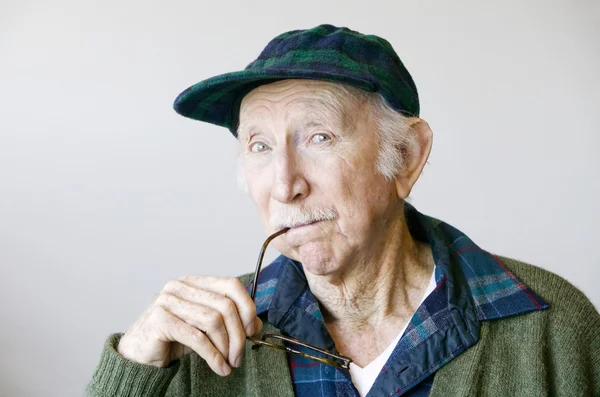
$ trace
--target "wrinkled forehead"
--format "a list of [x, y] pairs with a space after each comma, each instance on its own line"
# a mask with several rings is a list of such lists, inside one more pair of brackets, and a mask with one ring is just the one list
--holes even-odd
[[345, 125], [349, 116], [355, 111], [358, 104], [358, 99], [351, 90], [340, 84], [313, 80], [285, 80], [260, 86], [254, 89], [243, 98], [240, 109], [238, 137], [242, 137], [248, 133], [248, 129], [260, 124], [272, 122], [276, 120], [284, 120], [286, 124], [297, 123], [320, 123]]

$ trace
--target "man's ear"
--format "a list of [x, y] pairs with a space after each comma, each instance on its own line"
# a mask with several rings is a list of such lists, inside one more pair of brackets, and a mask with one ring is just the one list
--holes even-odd
[[395, 178], [397, 193], [399, 198], [405, 199], [409, 196], [412, 189], [419, 177], [427, 161], [432, 147], [433, 135], [432, 131], [427, 122], [419, 118], [409, 118], [411, 133], [413, 138], [411, 143], [402, 154], [405, 156], [405, 167]]

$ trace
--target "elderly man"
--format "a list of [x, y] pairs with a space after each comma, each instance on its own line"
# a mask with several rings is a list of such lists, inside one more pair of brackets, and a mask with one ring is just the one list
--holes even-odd
[[387, 40], [324, 24], [309, 30], [287, 32], [275, 38], [244, 71], [217, 76], [190, 87], [177, 98], [174, 109], [182, 115], [226, 127], [238, 138], [242, 177], [270, 238], [282, 254], [254, 280], [252, 274], [236, 279], [190, 276], [169, 282], [144, 314], [123, 334], [110, 336], [87, 392], [89, 396], [483, 396], [600, 396], [600, 316], [583, 294], [561, 278], [537, 267], [488, 253], [451, 225], [422, 214], [405, 201], [426, 163], [432, 144], [432, 133], [427, 123], [418, 117], [419, 103], [414, 82]]

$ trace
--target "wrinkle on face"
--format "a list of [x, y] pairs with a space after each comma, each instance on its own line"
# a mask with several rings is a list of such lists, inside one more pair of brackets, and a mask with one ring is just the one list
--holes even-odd
[[[306, 234], [297, 233], [294, 241], [293, 229], [274, 240], [273, 245], [283, 254], [302, 263], [310, 288], [320, 305], [327, 327], [339, 348], [368, 362], [369, 358], [376, 357], [393, 337], [396, 330], [409, 320], [431, 276], [433, 261], [429, 247], [421, 246], [412, 239], [404, 218], [404, 204], [398, 193], [395, 179], [383, 177], [378, 168], [379, 136], [364, 99], [357, 95], [344, 97], [339, 85], [322, 81], [300, 80], [285, 80], [255, 88], [243, 99], [240, 110], [240, 157], [250, 196], [258, 210], [268, 235], [276, 230], [270, 230], [270, 215], [284, 208], [332, 208], [336, 215], [335, 219], [315, 223], [305, 228]], [[361, 339], [378, 341], [383, 344], [367, 352], [355, 342]], [[270, 149], [257, 155], [248, 149], [258, 140], [265, 143]], [[315, 144], [310, 137], [324, 133], [331, 139]]]
[[[269, 117], [273, 117], [272, 109], [276, 106], [282, 106], [283, 110], [289, 112], [288, 117], [294, 114], [299, 114], [304, 118], [311, 118], [316, 121], [320, 121], [326, 124], [333, 118], [342, 121], [341, 127], [348, 132], [351, 132], [356, 111], [362, 111], [364, 106], [364, 100], [357, 104], [360, 108], [350, 110], [347, 99], [340, 98], [339, 93], [332, 88], [332, 83], [296, 80], [287, 80], [258, 87], [244, 98], [240, 107], [240, 124], [238, 128], [238, 137], [247, 135], [249, 128], [248, 123], [256, 119], [261, 112], [267, 113]], [[292, 84], [298, 84], [300, 81], [301, 88], [292, 92], [287, 92]]]
[[[350, 95], [344, 97], [340, 94], [339, 85], [321, 81], [287, 80], [259, 87], [248, 94], [241, 103], [239, 136], [241, 144], [248, 146], [249, 137], [260, 138], [271, 146], [271, 151], [263, 156], [255, 156], [246, 148], [243, 163], [249, 192], [263, 220], [267, 225], [270, 212], [284, 205], [332, 205], [340, 216], [337, 221], [319, 223], [319, 238], [306, 247], [290, 245], [285, 235], [273, 242], [283, 254], [306, 263], [307, 255], [323, 263], [308, 263], [305, 269], [322, 274], [334, 273], [350, 265], [354, 258], [365, 262], [373, 250], [366, 247], [377, 231], [373, 229], [381, 212], [390, 210], [389, 198], [393, 197], [392, 185], [379, 174], [376, 164], [378, 152], [377, 136], [365, 111], [365, 101]], [[290, 189], [300, 179], [310, 193], [299, 201], [279, 202], [273, 193], [278, 191], [277, 183], [289, 183], [284, 189]], [[331, 142], [321, 145], [312, 145], [306, 141], [314, 133], [325, 133], [331, 137]], [[284, 168], [276, 166], [285, 160]], [[287, 179], [282, 176], [281, 172], [288, 172]]]

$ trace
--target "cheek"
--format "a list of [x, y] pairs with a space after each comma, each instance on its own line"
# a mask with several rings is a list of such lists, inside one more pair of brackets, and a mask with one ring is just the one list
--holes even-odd
[[337, 161], [327, 164], [321, 168], [320, 177], [317, 179], [321, 189], [331, 202], [332, 204], [347, 207], [349, 209], [362, 205], [365, 200], [365, 195], [369, 194], [368, 179], [364, 175], [369, 173], [363, 168], [356, 164], [343, 159], [338, 158]]
[[251, 169], [245, 169], [245, 179], [249, 194], [254, 204], [263, 218], [266, 212], [268, 212], [270, 192], [271, 187], [269, 182], [270, 180], [266, 174], [266, 173]]
[[340, 226], [350, 233], [353, 228], [361, 229], [366, 225], [372, 223], [380, 214], [385, 212], [394, 198], [394, 192], [393, 185], [385, 180], [377, 173], [367, 167], [346, 168], [340, 168], [337, 173], [333, 172], [329, 174], [328, 178], [322, 181], [323, 191], [329, 202], [335, 206], [340, 216]]

